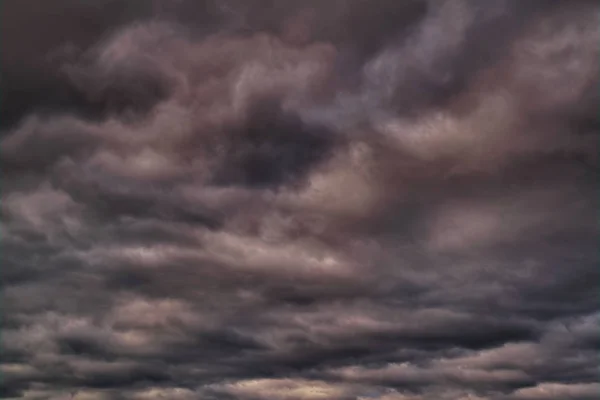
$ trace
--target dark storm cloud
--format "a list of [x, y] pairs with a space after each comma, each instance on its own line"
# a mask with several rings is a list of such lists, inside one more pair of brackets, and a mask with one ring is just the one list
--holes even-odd
[[596, 2], [440, 1], [297, 1], [237, 0], [96, 2], [61, 1], [39, 6], [16, 0], [3, 3], [3, 77], [0, 154], [3, 168], [2, 219], [3, 260], [2, 397], [33, 399], [123, 399], [392, 400], [591, 399], [597, 397], [598, 295], [596, 200], [598, 76], [600, 11]]
[[31, 112], [52, 111], [68, 109], [80, 112], [93, 113], [94, 107], [77, 91], [72, 88], [59, 72], [64, 59], [85, 49], [116, 27], [137, 19], [142, 19], [151, 15], [150, 2], [132, 0], [124, 6], [119, 1], [107, 0], [88, 2], [61, 0], [50, 3], [39, 4], [35, 1], [8, 0], [2, 4], [2, 85], [0, 119], [2, 128], [11, 127]]

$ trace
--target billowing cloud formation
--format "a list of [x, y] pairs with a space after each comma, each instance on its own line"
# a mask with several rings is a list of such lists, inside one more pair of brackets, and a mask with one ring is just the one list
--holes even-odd
[[85, 3], [62, 0], [36, 10], [17, 0], [5, 3], [5, 52], [0, 154], [3, 168], [2, 217], [3, 253], [2, 398], [34, 399], [445, 400], [594, 399], [599, 395], [596, 351], [599, 344], [596, 197], [600, 10], [594, 1], [555, 1], [335, 1], [130, 1], [125, 11], [112, 0]]

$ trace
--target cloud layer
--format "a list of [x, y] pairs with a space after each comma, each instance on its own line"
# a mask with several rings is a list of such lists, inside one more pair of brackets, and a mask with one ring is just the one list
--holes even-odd
[[598, 317], [596, 191], [600, 41], [598, 4], [586, 1], [358, 1], [304, 2], [292, 0], [130, 1], [125, 9], [112, 0], [84, 3], [60, 0], [50, 8], [34, 9], [17, 0], [5, 3], [5, 45], [0, 152], [3, 168], [2, 215], [2, 398], [41, 399], [440, 400], [595, 399], [600, 392], [597, 377]]

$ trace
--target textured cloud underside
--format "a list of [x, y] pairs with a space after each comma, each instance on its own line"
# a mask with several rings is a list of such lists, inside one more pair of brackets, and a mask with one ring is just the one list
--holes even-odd
[[0, 155], [3, 167], [2, 216], [2, 398], [29, 399], [454, 400], [589, 400], [599, 397], [596, 351], [599, 343], [596, 195], [600, 10], [596, 1], [340, 1], [249, 0], [176, 1], [82, 2], [59, 0], [32, 10], [26, 0], [5, 1], [3, 69], [6, 77], [0, 111]]

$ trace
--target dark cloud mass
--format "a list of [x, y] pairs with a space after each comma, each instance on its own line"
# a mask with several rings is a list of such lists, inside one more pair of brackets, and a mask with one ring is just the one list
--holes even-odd
[[588, 400], [600, 397], [597, 351], [600, 344], [596, 197], [600, 58], [600, 9], [595, 1], [357, 0], [142, 0], [48, 1], [6, 0], [2, 2], [0, 157], [2, 164], [2, 347], [0, 396], [7, 399], [152, 400]]

